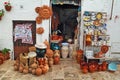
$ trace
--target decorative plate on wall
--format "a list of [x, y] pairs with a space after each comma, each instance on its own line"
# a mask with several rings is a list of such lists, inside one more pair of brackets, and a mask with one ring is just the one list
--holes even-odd
[[96, 17], [98, 20], [102, 19], [102, 13], [98, 12], [96, 16]]
[[51, 15], [52, 17], [52, 11], [51, 7], [49, 7], [45, 5], [44, 6], [40, 8], [39, 13], [39, 14], [42, 18], [43, 19], [49, 19], [50, 17]]
[[36, 33], [39, 34], [45, 33], [44, 32], [44, 28], [42, 27], [40, 27], [36, 29]]
[[40, 7], [36, 7], [35, 10], [36, 13], [39, 13]]
[[106, 45], [102, 45], [101, 47], [101, 51], [104, 53], [107, 53], [109, 49], [110, 48]]
[[42, 23], [42, 19], [39, 15], [37, 18], [36, 16], [36, 23], [38, 24]]

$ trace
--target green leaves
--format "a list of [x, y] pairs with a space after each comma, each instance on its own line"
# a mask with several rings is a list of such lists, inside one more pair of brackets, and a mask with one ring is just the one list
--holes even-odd
[[0, 11], [0, 16], [3, 16], [4, 14], [4, 10], [2, 8]]
[[5, 48], [3, 50], [2, 48], [2, 53], [5, 54], [6, 54], [10, 51], [12, 50]]

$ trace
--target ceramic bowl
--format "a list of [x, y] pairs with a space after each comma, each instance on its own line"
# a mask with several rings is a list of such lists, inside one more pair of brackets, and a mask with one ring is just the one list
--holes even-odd
[[117, 64], [113, 62], [112, 62], [108, 64], [108, 70], [112, 71], [116, 71], [117, 69]]

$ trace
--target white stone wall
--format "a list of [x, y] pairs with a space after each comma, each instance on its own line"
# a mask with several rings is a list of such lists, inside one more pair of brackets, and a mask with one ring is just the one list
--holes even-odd
[[[11, 48], [9, 49], [13, 50], [13, 25], [12, 21], [15, 20], [35, 20], [35, 19], [37, 15], [34, 10], [36, 6], [48, 5], [50, 4], [49, 0], [10, 0], [11, 3], [13, 7], [11, 11], [9, 12], [5, 12], [5, 14], [0, 22], [0, 49], [5, 48], [5, 47], [7, 48]], [[120, 21], [118, 17], [116, 20], [115, 22], [115, 15], [120, 16], [120, 11], [119, 7], [120, 3], [120, 0], [115, 0], [115, 2], [114, 7], [112, 20], [109, 20], [111, 9], [111, 4], [112, 0], [82, 0], [82, 15], [85, 10], [90, 11], [102, 11], [107, 12], [108, 16], [108, 20], [107, 24], [108, 34], [110, 34], [110, 42], [120, 42], [119, 31], [120, 33]], [[36, 42], [38, 43], [43, 42], [46, 38], [48, 41], [49, 37], [49, 29], [51, 21], [49, 20], [45, 20], [41, 23], [43, 24], [37, 25], [37, 27], [41, 26], [45, 28], [45, 31], [43, 35], [42, 36], [38, 35], [37, 36]], [[4, 9], [4, 1], [9, 1], [7, 0], [0, 0], [0, 9]], [[81, 48], [82, 46], [82, 36], [80, 38], [81, 42]], [[82, 31], [81, 30], [81, 35], [82, 35]], [[23, 8], [20, 7], [22, 6]]]
[[[49, 7], [50, 0], [10, 0], [12, 7], [13, 7], [11, 11], [10, 12], [6, 12], [5, 10], [5, 15], [3, 16], [1, 21], [0, 22], [0, 49], [2, 49], [6, 47], [6, 48], [10, 48], [13, 52], [13, 25], [12, 21], [15, 20], [35, 20], [35, 19], [37, 15], [35, 11], [35, 7], [39, 6], [48, 5]], [[49, 35], [49, 24], [50, 26], [49, 21], [51, 20], [45, 20], [42, 22], [43, 23], [38, 25], [37, 23], [36, 27], [40, 27], [38, 26], [44, 27], [45, 31], [42, 35], [35, 35], [37, 36], [36, 39], [36, 43], [40, 43], [44, 41], [46, 38], [48, 41]], [[0, 0], [0, 9], [4, 9], [4, 2], [9, 0]]]

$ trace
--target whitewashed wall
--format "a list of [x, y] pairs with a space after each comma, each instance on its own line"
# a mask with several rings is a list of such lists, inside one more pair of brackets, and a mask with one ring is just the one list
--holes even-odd
[[[13, 25], [12, 21], [15, 20], [35, 20], [35, 19], [37, 15], [35, 11], [35, 7], [45, 5], [49, 5], [49, 1], [51, 0], [10, 0], [12, 7], [13, 7], [11, 11], [9, 12], [7, 12], [5, 11], [5, 15], [3, 16], [1, 21], [0, 22], [0, 50], [6, 47], [6, 48], [10, 48], [13, 52]], [[41, 23], [43, 24], [36, 25], [36, 27], [40, 27], [38, 26], [44, 27], [45, 31], [42, 35], [36, 35], [37, 37], [36, 42], [37, 44], [43, 42], [46, 38], [48, 41], [49, 35], [48, 36], [49, 32], [49, 20], [45, 20]], [[0, 0], [0, 9], [4, 9], [5, 10], [4, 7], [4, 2], [9, 0]], [[21, 8], [22, 7], [24, 8]]]
[[[0, 49], [7, 47], [5, 48], [11, 48], [9, 49], [13, 50], [13, 37], [11, 36], [13, 36], [12, 32], [13, 34], [13, 27], [12, 20], [35, 20], [35, 19], [37, 15], [34, 10], [36, 6], [41, 6], [45, 4], [45, 5], [49, 5], [49, 1], [51, 0], [10, 0], [11, 3], [13, 7], [11, 11], [9, 12], [5, 12], [5, 14], [0, 22]], [[113, 15], [112, 20], [109, 20], [111, 7], [112, 3], [111, 5], [112, 0], [82, 0], [82, 15], [84, 11], [100, 11], [107, 12], [108, 16], [107, 26], [108, 30], [108, 34], [110, 34], [110, 42], [120, 42], [119, 31], [120, 33], [120, 22], [119, 18], [115, 20], [115, 15], [120, 16], [120, 8], [119, 10], [120, 6], [119, 7], [120, 3], [120, 0], [115, 0]], [[49, 29], [50, 23], [49, 25], [50, 21], [49, 20], [45, 20], [41, 23], [43, 24], [37, 25], [37, 27], [41, 26], [45, 28], [45, 31], [43, 35], [42, 36], [38, 35], [37, 36], [36, 42], [38, 43], [43, 42], [46, 38], [48, 41], [49, 35]], [[0, 0], [0, 9], [4, 9], [3, 3], [5, 2], [3, 1], [9, 1], [7, 0]], [[82, 46], [82, 36], [81, 37], [81, 48]], [[81, 35], [82, 35], [82, 31], [81, 30]], [[20, 7], [23, 6], [23, 8]]]

